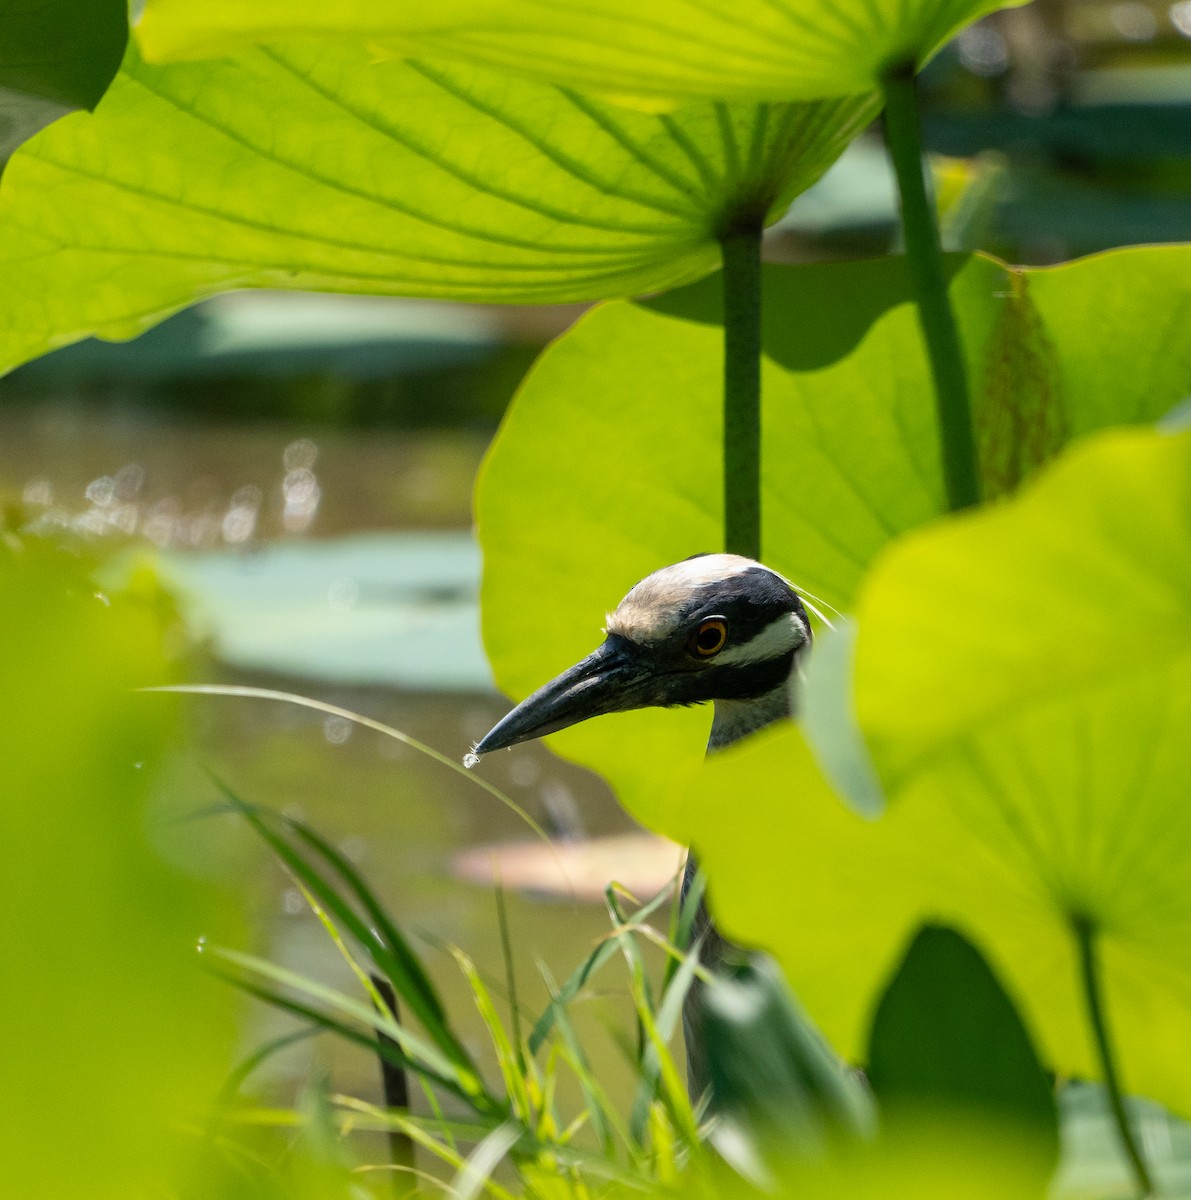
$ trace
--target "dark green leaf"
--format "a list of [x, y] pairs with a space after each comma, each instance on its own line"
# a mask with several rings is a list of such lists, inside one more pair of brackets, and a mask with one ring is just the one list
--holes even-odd
[[128, 29], [126, 0], [10, 0], [0, 13], [0, 164], [23, 142], [51, 122], [75, 109], [93, 109], [115, 76], [125, 49]]
[[870, 1030], [866, 1072], [887, 1123], [931, 1112], [964, 1111], [1000, 1122], [1027, 1126], [1034, 1141], [1050, 1150], [1039, 1166], [1044, 1177], [1052, 1171], [1058, 1156], [1058, 1118], [1052, 1082], [1040, 1064], [1030, 1038], [1012, 1002], [978, 950], [952, 928], [928, 925], [919, 930], [880, 1000]]

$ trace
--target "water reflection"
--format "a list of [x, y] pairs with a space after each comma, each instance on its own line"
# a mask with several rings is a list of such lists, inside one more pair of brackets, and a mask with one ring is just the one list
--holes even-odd
[[254, 485], [245, 485], [237, 490], [233, 495], [222, 525], [223, 540], [230, 545], [238, 546], [250, 541], [256, 531], [262, 499], [261, 489]]
[[321, 489], [313, 468], [318, 456], [318, 448], [311, 439], [300, 439], [287, 446], [283, 454], [283, 465], [286, 472], [281, 486], [284, 499], [283, 524], [287, 532], [302, 533], [309, 528], [317, 512], [321, 499]]
[[[22, 502], [31, 512], [28, 529], [39, 534], [67, 531], [93, 538], [141, 535], [161, 549], [211, 549], [219, 545], [244, 546], [257, 534], [264, 494], [260, 486], [253, 484], [238, 485], [226, 501], [219, 495], [205, 495], [218, 487], [207, 479], [192, 481], [189, 491], [200, 496], [197, 510], [174, 493], [148, 502], [141, 495], [147, 472], [140, 463], [125, 464], [115, 474], [96, 477], [84, 487], [82, 507], [73, 511], [66, 502], [55, 503], [54, 483], [44, 477], [27, 480], [21, 493]], [[283, 475], [279, 487], [281, 502], [280, 524], [285, 533], [302, 534], [310, 530], [321, 504], [322, 488], [313, 468], [319, 450], [311, 439], [301, 439], [286, 446], [282, 456]]]
[[0, 408], [0, 502], [34, 532], [114, 544], [134, 537], [168, 550], [254, 547], [276, 538], [335, 535], [367, 528], [462, 528], [470, 524], [470, 488], [487, 436], [474, 430], [424, 432], [323, 430], [316, 436], [295, 437], [291, 430], [272, 424], [238, 425], [167, 419], [155, 414], [117, 414], [49, 406], [38, 408]]

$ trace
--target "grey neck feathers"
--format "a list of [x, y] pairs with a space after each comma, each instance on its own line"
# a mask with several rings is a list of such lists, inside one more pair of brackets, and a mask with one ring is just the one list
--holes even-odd
[[[709, 755], [776, 721], [790, 718], [793, 710], [793, 679], [798, 678], [800, 654], [796, 654], [791, 677], [761, 696], [746, 700], [716, 700], [714, 717], [707, 749]], [[696, 979], [684, 1002], [683, 1011], [684, 1041], [686, 1050], [688, 1091], [692, 1101], [696, 1104], [709, 1088], [710, 1078], [707, 1067], [703, 1029], [703, 982]], [[721, 973], [725, 959], [750, 953], [723, 937], [708, 911], [706, 893], [699, 901], [692, 932], [699, 949], [699, 959], [702, 965], [714, 973]], [[698, 872], [697, 860], [693, 850], [688, 853], [680, 888], [680, 895], [684, 904]], [[712, 1096], [711, 1109], [717, 1107]]]
[[707, 749], [709, 753], [719, 750], [776, 721], [790, 717], [791, 713], [790, 684], [784, 680], [779, 686], [761, 696], [747, 700], [715, 700], [715, 713]]

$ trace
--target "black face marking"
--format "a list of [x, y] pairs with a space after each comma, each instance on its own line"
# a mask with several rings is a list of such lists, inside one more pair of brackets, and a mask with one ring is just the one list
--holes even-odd
[[780, 617], [791, 612], [796, 614], [809, 631], [809, 622], [804, 606], [794, 589], [778, 576], [761, 567], [753, 567], [706, 589], [707, 595], [693, 597], [682, 608], [683, 627], [692, 628], [704, 617], [713, 615], [725, 618], [729, 626], [728, 647], [745, 644]]
[[791, 650], [778, 657], [750, 664], [710, 667], [706, 670], [690, 672], [675, 679], [670, 688], [666, 707], [693, 705], [714, 700], [751, 700], [767, 694], [787, 681], [792, 670], [796, 650]]

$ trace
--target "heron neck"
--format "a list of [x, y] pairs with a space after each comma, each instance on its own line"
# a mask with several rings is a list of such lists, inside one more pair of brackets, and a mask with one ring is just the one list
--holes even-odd
[[789, 684], [784, 681], [779, 686], [761, 696], [745, 700], [718, 700], [714, 702], [715, 713], [707, 749], [709, 753], [719, 750], [776, 721], [790, 717], [791, 713], [790, 690]]

